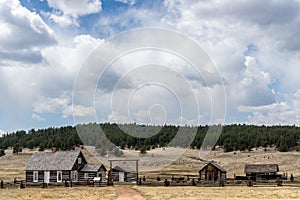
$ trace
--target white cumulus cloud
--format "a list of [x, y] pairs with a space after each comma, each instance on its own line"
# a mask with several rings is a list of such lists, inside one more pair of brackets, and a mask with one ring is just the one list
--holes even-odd
[[41, 50], [47, 46], [53, 45], [57, 43], [53, 30], [44, 22], [40, 16], [35, 13], [30, 11], [26, 8], [22, 6], [18, 0], [6, 0], [0, 2], [0, 25], [1, 29], [0, 38], [0, 66], [27, 66], [36, 63], [41, 63], [43, 59], [41, 54]]
[[62, 26], [76, 25], [79, 26], [78, 22], [77, 21], [78, 17], [90, 14], [97, 13], [101, 11], [101, 1], [99, 0], [74, 0], [70, 1], [66, 0], [48, 0], [48, 4], [51, 8], [55, 9], [55, 11], [50, 13], [46, 13], [50, 19]]

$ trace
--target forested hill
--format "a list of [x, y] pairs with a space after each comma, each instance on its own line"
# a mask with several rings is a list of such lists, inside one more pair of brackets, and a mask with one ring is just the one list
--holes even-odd
[[[114, 145], [108, 146], [108, 139], [114, 144], [122, 149], [127, 148], [132, 148], [139, 149], [144, 148], [148, 149], [168, 145], [178, 133], [179, 129], [183, 130], [183, 137], [178, 139], [174, 146], [189, 146], [192, 148], [200, 148], [209, 127], [208, 126], [190, 127], [181, 127], [169, 125], [161, 126], [150, 126], [131, 124], [125, 125], [109, 124], [111, 123], [97, 124], [93, 123], [85, 125], [79, 125], [75, 127], [69, 126], [58, 128], [51, 128], [35, 130], [33, 129], [27, 132], [23, 130], [8, 134], [0, 138], [0, 151], [13, 146], [15, 152], [21, 151], [22, 148], [28, 148], [32, 149], [37, 147], [41, 150], [48, 149], [54, 147], [63, 150], [68, 150], [80, 145], [84, 142], [85, 145], [93, 145], [102, 153], [108, 150], [113, 150]], [[216, 145], [223, 147], [225, 152], [237, 150], [250, 150], [255, 147], [276, 147], [279, 151], [300, 150], [300, 127], [294, 126], [265, 126], [243, 125], [225, 125]], [[77, 129], [88, 134], [78, 136]], [[144, 134], [145, 138], [137, 137], [135, 133]], [[108, 149], [102, 149], [104, 143]], [[196, 135], [189, 134], [195, 130]], [[157, 133], [153, 135], [153, 131], [157, 131]], [[105, 133], [106, 138], [101, 133]]]

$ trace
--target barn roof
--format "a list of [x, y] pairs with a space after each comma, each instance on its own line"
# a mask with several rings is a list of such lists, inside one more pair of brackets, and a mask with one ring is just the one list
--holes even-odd
[[217, 168], [218, 169], [222, 172], [226, 172], [226, 170], [222, 167], [216, 163], [214, 162], [210, 162], [208, 163], [199, 170], [199, 172], [203, 170], [206, 166], [210, 164]]
[[112, 169], [113, 171], [126, 172], [135, 173], [137, 172], [127, 167], [123, 167], [117, 166]]
[[245, 173], [263, 173], [278, 172], [279, 170], [279, 168], [277, 164], [246, 164], [245, 167]]
[[101, 167], [106, 171], [107, 171], [103, 164], [102, 165], [92, 164], [86, 164], [81, 170], [81, 171], [86, 172], [97, 172], [99, 171]]
[[55, 170], [72, 170], [73, 167], [78, 157], [81, 153], [81, 151], [58, 151], [54, 153], [52, 152], [35, 152], [32, 156], [27, 165], [25, 169], [27, 171], [35, 170], [37, 171], [41, 171], [50, 170], [48, 171]]

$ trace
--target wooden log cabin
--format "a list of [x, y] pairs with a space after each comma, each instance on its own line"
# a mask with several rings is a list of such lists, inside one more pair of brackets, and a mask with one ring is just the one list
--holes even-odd
[[281, 178], [281, 175], [278, 174], [279, 170], [279, 168], [277, 164], [246, 164], [245, 167], [246, 178], [253, 180], [267, 179], [269, 180], [274, 179]]
[[137, 172], [129, 168], [125, 167], [115, 166], [117, 167], [112, 168], [112, 179], [113, 181], [122, 182], [135, 182], [137, 179]]
[[204, 167], [199, 170], [199, 181], [202, 182], [218, 182], [226, 180], [226, 170], [217, 164], [218, 163], [212, 162], [208, 162]]
[[106, 172], [106, 168], [102, 165], [94, 165], [88, 164], [84, 156], [81, 151], [58, 151], [57, 152], [55, 148], [52, 152], [35, 152], [32, 156], [27, 165], [25, 169], [26, 177], [26, 182], [41, 183], [59, 183], [67, 180], [75, 182], [81, 181], [85, 181], [89, 178], [97, 177], [98, 176], [103, 176], [102, 180], [105, 180]]
[[80, 171], [80, 180], [94, 179], [92, 178], [96, 177], [100, 177], [100, 181], [104, 183], [106, 182], [106, 172], [107, 170], [103, 164], [101, 165], [90, 164], [86, 164]]

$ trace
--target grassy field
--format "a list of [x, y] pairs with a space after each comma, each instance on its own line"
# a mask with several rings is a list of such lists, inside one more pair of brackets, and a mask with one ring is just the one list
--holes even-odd
[[135, 189], [142, 193], [145, 198], [153, 200], [168, 199], [179, 200], [184, 199], [188, 200], [197, 199], [250, 199], [300, 199], [300, 188], [292, 187], [257, 187], [235, 186], [228, 186], [224, 187], [135, 187]]
[[[133, 186], [132, 188], [142, 194], [145, 199], [154, 200], [162, 200], [167, 199], [180, 200], [185, 199], [189, 200], [198, 199], [274, 199], [300, 199], [300, 188], [296, 187], [255, 187], [237, 186], [215, 187], [143, 187]], [[88, 199], [86, 200], [103, 199], [107, 200], [112, 199], [117, 199], [119, 188], [125, 186], [116, 186], [112, 187], [85, 187], [38, 189], [31, 188], [21, 189], [6, 189], [0, 190], [0, 199], [7, 200], [29, 200], [33, 199], [37, 200], [52, 199], [77, 200]]]
[[27, 163], [30, 158], [31, 158], [32, 152], [25, 150], [24, 151], [24, 152], [18, 155], [14, 155], [12, 154], [12, 150], [6, 150], [6, 155], [2, 157], [0, 157], [0, 179], [4, 180], [5, 181], [13, 181], [14, 178], [21, 179], [25, 179], [25, 174], [24, 170]]
[[73, 188], [55, 188], [39, 189], [35, 188], [17, 189], [4, 189], [0, 190], [0, 199], [3, 200], [41, 200], [54, 199], [59, 200], [57, 199], [70, 200], [93, 200], [97, 199], [110, 200], [117, 198], [117, 187], [94, 187], [96, 188], [88, 187], [75, 187]]
[[[148, 177], [155, 177], [159, 174], [192, 174], [197, 175], [199, 170], [205, 161], [209, 160], [213, 160], [217, 162], [227, 170], [228, 178], [233, 177], [234, 174], [239, 175], [244, 175], [244, 165], [247, 163], [279, 163], [280, 173], [286, 172], [295, 176], [299, 181], [300, 173], [300, 152], [290, 152], [282, 153], [278, 152], [273, 149], [263, 150], [265, 149], [255, 149], [250, 152], [237, 152], [223, 153], [222, 150], [213, 151], [205, 158], [201, 161], [197, 156], [198, 150], [188, 150], [185, 154], [172, 164], [161, 169], [148, 172], [142, 172], [139, 174]], [[147, 199], [300, 199], [300, 185], [293, 187], [285, 185], [283, 187], [279, 187], [275, 186], [253, 186], [255, 187], [239, 186], [211, 187], [193, 187], [189, 186], [183, 187], [159, 187], [133, 186], [132, 188], [140, 193]], [[45, 189], [37, 188], [13, 189], [14, 188], [0, 190], [0, 199], [76, 199], [118, 199], [119, 190], [121, 186], [115, 186], [113, 187], [89, 187], [85, 186], [70, 188], [49, 188]], [[6, 155], [0, 158], [0, 178], [6, 182], [11, 182], [15, 178], [20, 180], [25, 178], [24, 169], [34, 150], [28, 150], [24, 149], [19, 155], [13, 155], [10, 149], [6, 151]], [[146, 156], [141, 157], [141, 163], [150, 156], [156, 158], [156, 164], [163, 162], [163, 158], [159, 158], [159, 154], [154, 151], [149, 151]], [[88, 162], [96, 162], [95, 158], [87, 154]], [[125, 159], [128, 154], [136, 153], [134, 152], [125, 152]], [[85, 154], [89, 153], [84, 151]]]

